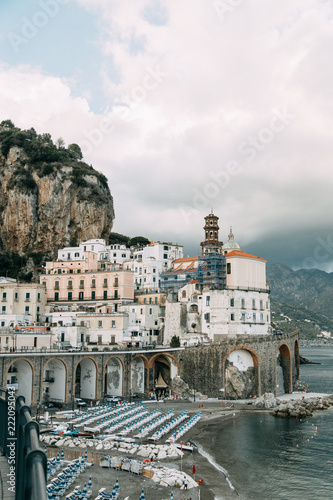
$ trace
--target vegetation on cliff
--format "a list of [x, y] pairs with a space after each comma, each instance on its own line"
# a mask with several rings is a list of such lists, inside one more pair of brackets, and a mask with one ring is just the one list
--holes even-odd
[[107, 240], [112, 229], [114, 216], [113, 201], [106, 177], [82, 160], [82, 153], [78, 144], [70, 144], [67, 148], [61, 138], [54, 142], [49, 134], [38, 134], [34, 129], [22, 130], [14, 125], [10, 120], [0, 122], [0, 254], [3, 258], [0, 262], [0, 274], [12, 278], [23, 277], [17, 261], [26, 259], [24, 272], [27, 278], [32, 273], [32, 269], [40, 264], [38, 255], [42, 255], [42, 260], [56, 257], [58, 249], [67, 246], [74, 246], [85, 240], [93, 238], [103, 238]]

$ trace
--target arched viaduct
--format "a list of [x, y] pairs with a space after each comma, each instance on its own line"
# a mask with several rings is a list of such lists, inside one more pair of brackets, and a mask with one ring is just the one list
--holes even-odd
[[14, 385], [18, 394], [24, 395], [28, 404], [34, 405], [48, 400], [69, 403], [76, 397], [87, 399], [100, 399], [106, 394], [129, 397], [131, 393], [148, 393], [161, 383], [169, 384], [177, 375], [189, 385], [190, 390], [195, 390], [210, 397], [233, 397], [238, 390], [238, 397], [259, 396], [267, 391], [277, 394], [292, 392], [294, 382], [299, 376], [299, 346], [297, 334], [285, 334], [281, 336], [240, 336], [213, 344], [182, 348], [170, 348], [150, 350], [116, 350], [108, 352], [69, 352], [22, 353], [0, 354], [1, 386]]

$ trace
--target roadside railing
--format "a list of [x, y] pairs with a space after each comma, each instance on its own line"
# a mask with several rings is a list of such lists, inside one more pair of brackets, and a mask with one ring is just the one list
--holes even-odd
[[7, 458], [11, 473], [10, 476], [15, 474], [15, 500], [47, 500], [46, 482], [47, 460], [46, 455], [39, 446], [39, 427], [37, 423], [32, 420], [30, 407], [25, 404], [25, 398], [21, 396], [16, 397], [12, 391], [0, 388], [0, 449]]

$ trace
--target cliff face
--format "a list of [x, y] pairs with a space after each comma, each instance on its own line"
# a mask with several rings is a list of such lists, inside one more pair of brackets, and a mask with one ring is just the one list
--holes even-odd
[[65, 246], [78, 244], [83, 240], [94, 238], [107, 238], [112, 228], [114, 216], [113, 201], [105, 177], [84, 164], [70, 166], [55, 164], [41, 163], [37, 165], [31, 165], [25, 150], [15, 145], [11, 147], [6, 154], [0, 154], [0, 252], [15, 252], [22, 255], [32, 252], [43, 252], [55, 256], [58, 248]]

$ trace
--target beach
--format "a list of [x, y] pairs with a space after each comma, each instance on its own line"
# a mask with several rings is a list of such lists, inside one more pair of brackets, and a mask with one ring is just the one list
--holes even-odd
[[[220, 466], [210, 463], [211, 457], [201, 455], [210, 451], [212, 443], [210, 441], [213, 427], [218, 426], [219, 430], [223, 429], [223, 423], [231, 419], [236, 419], [240, 411], [255, 411], [246, 408], [247, 403], [232, 401], [224, 402], [215, 400], [194, 402], [186, 401], [166, 401], [162, 403], [162, 410], [167, 411], [173, 407], [178, 414], [187, 409], [190, 416], [202, 411], [201, 419], [183, 438], [185, 442], [190, 442], [195, 445], [193, 453], [184, 450], [184, 456], [166, 460], [154, 461], [152, 467], [163, 466], [170, 469], [170, 475], [173, 474], [173, 470], [182, 471], [200, 483], [197, 487], [186, 490], [177, 487], [163, 486], [146, 477], [136, 475], [129, 472], [100, 467], [99, 460], [105, 453], [89, 448], [88, 453], [88, 462], [92, 464], [80, 476], [72, 485], [66, 495], [79, 485], [83, 487], [91, 475], [93, 483], [91, 498], [95, 498], [100, 488], [105, 487], [107, 492], [111, 492], [117, 478], [119, 479], [120, 489], [120, 498], [139, 499], [142, 488], [144, 488], [145, 498], [153, 500], [169, 499], [172, 491], [175, 500], [199, 499], [212, 500], [216, 498], [227, 500], [237, 498], [237, 494], [230, 486]], [[82, 455], [85, 450], [77, 447], [64, 448], [65, 460], [72, 460]], [[56, 456], [62, 450], [57, 447], [48, 447], [48, 458]], [[141, 459], [118, 451], [107, 453], [111, 455]], [[193, 476], [193, 466], [197, 472]], [[160, 440], [163, 445], [165, 440]], [[40, 446], [44, 446], [43, 441]], [[142, 444], [146, 443], [143, 439]]]
[[[169, 470], [170, 476], [181, 471], [201, 484], [187, 490], [174, 486], [164, 486], [150, 478], [124, 471], [100, 467], [100, 458], [106, 455], [142, 460], [142, 457], [129, 455], [119, 450], [105, 451], [88, 448], [88, 463], [92, 463], [71, 486], [66, 495], [72, 492], [78, 484], [81, 488], [91, 475], [93, 483], [91, 499], [95, 499], [100, 488], [106, 488], [105, 493], [110, 493], [118, 477], [120, 488], [119, 499], [139, 499], [143, 488], [146, 499], [155, 500], [170, 499], [171, 491], [175, 500], [195, 500], [199, 499], [212, 500], [230, 500], [242, 498], [228, 475], [229, 463], [217, 463], [214, 459], [214, 450], [216, 450], [215, 436], [222, 435], [225, 428], [231, 425], [237, 427], [237, 419], [242, 418], [248, 414], [257, 415], [259, 419], [272, 418], [269, 410], [256, 409], [253, 405], [253, 400], [237, 401], [225, 401], [211, 400], [194, 402], [186, 401], [166, 401], [161, 404], [163, 412], [173, 408], [177, 414], [187, 409], [189, 417], [201, 411], [201, 420], [181, 439], [195, 445], [194, 452], [183, 451], [183, 456], [156, 460], [146, 467], [163, 467]], [[85, 449], [76, 447], [64, 448], [65, 460], [72, 460], [82, 455]], [[286, 400], [302, 398], [320, 397], [317, 393], [285, 395], [280, 398]], [[62, 449], [58, 447], [48, 447], [48, 457], [56, 456]], [[142, 440], [142, 445], [152, 443], [147, 440]], [[164, 438], [158, 444], [165, 444]], [[193, 466], [195, 466], [195, 477], [193, 473]]]

